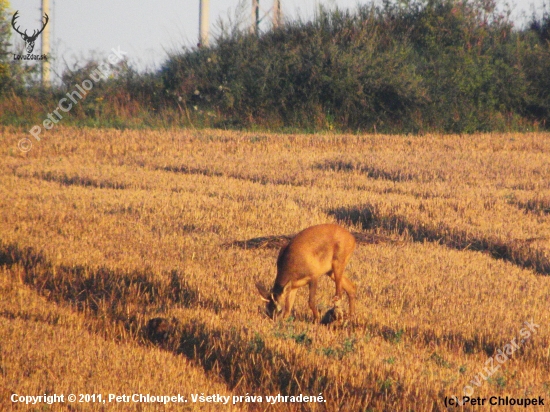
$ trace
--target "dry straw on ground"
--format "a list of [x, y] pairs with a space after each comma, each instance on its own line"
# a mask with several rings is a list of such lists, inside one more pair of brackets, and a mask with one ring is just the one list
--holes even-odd
[[[109, 392], [257, 394], [323, 394], [327, 404], [293, 405], [298, 410], [442, 411], [444, 396], [463, 394], [464, 385], [473, 385], [476, 396], [544, 396], [550, 401], [550, 338], [548, 308], [550, 293], [550, 137], [547, 133], [457, 136], [422, 136], [286, 135], [213, 131], [129, 131], [58, 128], [23, 155], [15, 147], [24, 132], [2, 129], [0, 176], [0, 407], [11, 408], [9, 393]], [[355, 233], [359, 243], [347, 271], [358, 287], [357, 317], [328, 327], [311, 324], [305, 290], [299, 294], [293, 321], [273, 323], [261, 315], [253, 281], [273, 282], [277, 248], [304, 227], [323, 222], [339, 222]], [[485, 369], [487, 360], [519, 334], [524, 322], [532, 320], [541, 326], [499, 370], [478, 386], [471, 383]], [[327, 278], [321, 283], [319, 300], [323, 313], [330, 308], [334, 284]], [[265, 404], [240, 404], [241, 409], [265, 410]], [[270, 410], [288, 410], [289, 404], [277, 404]], [[122, 405], [120, 409], [140, 409], [145, 405]]]

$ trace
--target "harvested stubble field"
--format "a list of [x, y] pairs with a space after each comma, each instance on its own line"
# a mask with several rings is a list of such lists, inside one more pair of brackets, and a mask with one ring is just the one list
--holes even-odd
[[[234, 410], [307, 410], [442, 411], [445, 396], [471, 394], [475, 397], [507, 396], [519, 398], [541, 396], [550, 404], [550, 134], [496, 134], [461, 136], [286, 135], [216, 131], [129, 131], [58, 128], [23, 155], [14, 147], [26, 132], [5, 128], [0, 142], [2, 157], [0, 182], [0, 408], [27, 409], [9, 401], [10, 394], [77, 393], [114, 393], [260, 395], [323, 395], [326, 404], [239, 403]], [[346, 272], [358, 287], [357, 317], [327, 326], [311, 324], [306, 287], [299, 292], [293, 319], [275, 323], [262, 316], [254, 280], [272, 285], [278, 248], [289, 236], [310, 225], [337, 221], [355, 233], [359, 243]], [[511, 341], [519, 342], [526, 320], [541, 325], [500, 365], [495, 356]], [[329, 308], [335, 285], [328, 277], [321, 282], [318, 300], [322, 312]], [[167, 334], [153, 335], [147, 321], [159, 317], [168, 319]], [[108, 409], [156, 409], [156, 405], [116, 404]], [[187, 403], [186, 408], [221, 410], [229, 406]], [[74, 410], [103, 409], [102, 405], [75, 405]], [[506, 406], [486, 410], [517, 410]]]

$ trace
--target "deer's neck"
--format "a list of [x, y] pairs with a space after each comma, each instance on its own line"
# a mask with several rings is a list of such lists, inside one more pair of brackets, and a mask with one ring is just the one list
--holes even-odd
[[278, 298], [283, 294], [284, 290], [284, 285], [282, 285], [276, 282], [273, 287], [272, 290], [273, 295], [276, 300]]

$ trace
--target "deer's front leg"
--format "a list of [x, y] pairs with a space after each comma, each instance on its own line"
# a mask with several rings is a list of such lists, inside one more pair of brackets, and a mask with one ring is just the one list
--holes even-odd
[[287, 294], [285, 300], [285, 306], [283, 314], [283, 318], [285, 318], [289, 316], [292, 310], [297, 292], [297, 289], [291, 289]]
[[318, 322], [319, 318], [319, 315], [316, 303], [316, 293], [318, 284], [317, 280], [312, 280], [309, 284], [309, 306], [313, 313], [314, 322]]

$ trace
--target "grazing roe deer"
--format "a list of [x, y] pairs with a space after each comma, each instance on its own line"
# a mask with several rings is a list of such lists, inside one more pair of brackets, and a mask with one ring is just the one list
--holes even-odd
[[281, 311], [283, 318], [289, 315], [293, 306], [298, 288], [309, 284], [309, 305], [312, 311], [315, 323], [319, 320], [319, 314], [316, 305], [315, 297], [319, 278], [325, 274], [335, 281], [336, 293], [335, 299], [340, 299], [343, 288], [348, 296], [349, 302], [350, 315], [354, 314], [356, 286], [344, 275], [344, 270], [355, 247], [355, 238], [351, 233], [342, 227], [335, 224], [322, 224], [307, 228], [299, 233], [285, 246], [280, 250], [277, 262], [277, 274], [273, 288], [269, 292], [262, 284], [256, 283], [257, 289], [266, 303], [266, 314], [274, 320]]

